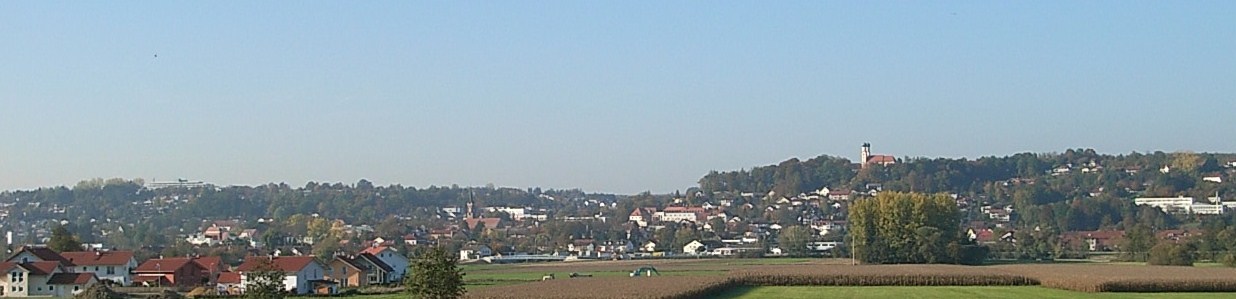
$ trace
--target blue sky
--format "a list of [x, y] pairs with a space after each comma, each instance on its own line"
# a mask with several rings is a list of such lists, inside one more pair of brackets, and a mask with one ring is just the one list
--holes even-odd
[[223, 185], [241, 184], [369, 181], [420, 187], [451, 184], [582, 189], [615, 193], [666, 192], [691, 187], [708, 170], [731, 170], [826, 154], [857, 159], [859, 144], [871, 142], [876, 153], [899, 156], [966, 157], [1089, 148], [1108, 153], [1184, 150], [1234, 152], [1236, 143], [1230, 131], [1236, 97], [1236, 4], [1229, 1], [1153, 2], [1149, 1], [870, 3], [807, 1], [727, 3], [674, 1], [390, 2], [39, 2], [0, 3], [0, 190], [72, 184], [86, 178], [196, 179]]

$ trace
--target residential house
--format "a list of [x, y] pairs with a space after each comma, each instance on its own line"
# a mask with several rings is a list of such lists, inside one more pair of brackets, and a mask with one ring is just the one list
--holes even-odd
[[69, 273], [59, 261], [31, 261], [29, 262], [6, 262], [0, 263], [0, 273], [8, 277], [0, 280], [0, 296], [9, 297], [69, 297], [80, 292], [90, 285], [98, 281], [92, 273]]
[[713, 249], [725, 247], [725, 245], [722, 241], [714, 240], [694, 240], [683, 247], [683, 252], [687, 254], [710, 254]]
[[134, 269], [134, 282], [146, 286], [196, 286], [209, 282], [209, 278], [202, 275], [208, 271], [192, 258], [183, 257], [185, 258], [173, 258], [151, 259], [144, 262]]
[[1098, 231], [1074, 231], [1066, 232], [1061, 235], [1061, 241], [1067, 247], [1091, 251], [1111, 251], [1119, 249], [1119, 244], [1123, 239], [1124, 231], [1108, 230], [1100, 230]]
[[392, 269], [383, 283], [395, 283], [399, 282], [403, 279], [410, 264], [409, 258], [395, 250], [394, 248], [385, 246], [367, 248], [360, 253], [363, 255], [371, 255], [377, 258], [387, 265]]
[[330, 287], [335, 282], [325, 280], [324, 276], [326, 271], [324, 266], [315, 260], [314, 256], [285, 256], [281, 257], [273, 256], [268, 257], [250, 256], [237, 269], [241, 277], [242, 292], [245, 285], [249, 284], [250, 280], [256, 278], [249, 275], [254, 271], [260, 269], [263, 264], [269, 263], [284, 274], [283, 289], [294, 294], [305, 294], [316, 293], [320, 286], [327, 286], [327, 291], [332, 293], [336, 290]]
[[58, 262], [63, 266], [72, 265], [68, 261], [58, 253], [46, 247], [38, 247], [24, 246], [4, 261], [8, 262], [13, 262], [23, 264], [33, 262], [53, 261]]
[[641, 246], [641, 250], [647, 252], [655, 252], [657, 248], [657, 243], [653, 241], [648, 241]]
[[60, 253], [72, 266], [70, 272], [83, 273], [94, 273], [99, 281], [108, 280], [121, 285], [130, 285], [133, 283], [131, 271], [139, 266], [132, 251], [82, 251], [80, 252], [66, 252]]
[[237, 272], [222, 272], [218, 277], [215, 285], [218, 292], [222, 295], [237, 295], [243, 293], [243, 284], [241, 284], [241, 275]]
[[91, 285], [98, 282], [97, 277], [92, 273], [56, 273], [51, 275], [47, 282], [47, 288], [48, 292], [51, 297], [73, 297], [82, 292]]
[[366, 275], [367, 284], [373, 285], [376, 284], [381, 284], [392, 281], [391, 277], [396, 269], [382, 261], [382, 260], [373, 254], [363, 253], [356, 256], [355, 262], [369, 270]]
[[572, 243], [568, 244], [568, 251], [572, 253], [577, 256], [596, 256], [597, 251], [597, 247], [593, 239], [577, 239], [572, 241]]
[[636, 208], [629, 216], [629, 221], [636, 222], [639, 226], [643, 227], [655, 222], [655, 218], [656, 212], [655, 208], [649, 208]]
[[705, 251], [705, 245], [698, 240], [694, 240], [687, 244], [683, 246], [682, 252], [688, 254], [699, 254]]
[[193, 262], [197, 263], [202, 269], [201, 277], [205, 278], [207, 284], [216, 284], [221, 273], [226, 272], [228, 266], [222, 262], [221, 256], [208, 256], [206, 257], [197, 257], [193, 259]]
[[703, 207], [668, 207], [660, 212], [656, 212], [660, 221], [671, 222], [681, 222], [685, 221], [695, 223], [703, 222], [707, 219], [708, 213]]
[[430, 244], [428, 240], [422, 238], [415, 234], [408, 234], [403, 237], [403, 241], [405, 245], [412, 246], [423, 245]]
[[460, 259], [463, 260], [478, 259], [484, 257], [493, 255], [493, 250], [486, 245], [481, 244], [479, 245], [475, 244], [471, 244], [463, 247], [460, 251]]
[[827, 199], [834, 201], [847, 201], [851, 200], [853, 195], [853, 191], [849, 190], [836, 190], [827, 192]]
[[341, 287], [364, 287], [369, 285], [368, 277], [370, 270], [363, 262], [358, 260], [359, 258], [355, 256], [335, 256], [328, 265], [328, 269], [326, 279], [333, 280], [339, 283]]

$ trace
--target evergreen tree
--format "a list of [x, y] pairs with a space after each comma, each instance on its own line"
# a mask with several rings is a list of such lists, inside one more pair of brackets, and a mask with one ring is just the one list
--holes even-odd
[[59, 252], [78, 251], [82, 251], [82, 243], [63, 225], [58, 225], [52, 229], [52, 235], [48, 243], [48, 247], [53, 250]]
[[438, 246], [416, 255], [410, 265], [409, 274], [405, 280], [408, 290], [413, 297], [434, 299], [459, 298], [465, 294], [463, 274], [457, 264], [457, 257], [447, 251], [444, 247]]

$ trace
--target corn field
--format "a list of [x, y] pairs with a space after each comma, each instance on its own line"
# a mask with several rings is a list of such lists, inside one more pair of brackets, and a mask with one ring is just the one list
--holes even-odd
[[516, 285], [486, 288], [467, 294], [473, 298], [705, 298], [736, 286], [1014, 286], [1039, 285], [1050, 288], [1084, 292], [1236, 292], [1236, 269], [1127, 265], [1086, 265], [1041, 264], [1033, 265], [969, 266], [945, 265], [792, 265], [740, 267], [723, 276], [671, 276], [634, 278], [614, 277], [554, 280]]
[[770, 286], [1009, 286], [1038, 285], [1038, 280], [989, 267], [977, 267], [946, 265], [875, 265], [853, 266], [808, 266], [759, 267], [731, 272], [730, 277], [745, 285]]

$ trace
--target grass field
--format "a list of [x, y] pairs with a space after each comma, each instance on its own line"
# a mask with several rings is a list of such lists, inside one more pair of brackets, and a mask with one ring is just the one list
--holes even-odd
[[1231, 298], [1235, 295], [1231, 293], [1089, 293], [1060, 290], [1034, 286], [1012, 287], [985, 287], [981, 286], [963, 287], [825, 287], [809, 286], [801, 287], [739, 287], [715, 297], [729, 299], [780, 298], [906, 298], [941, 299], [964, 298], [999, 298], [1006, 299], [1029, 298], [1095, 298], [1114, 299], [1119, 298], [1140, 299], [1176, 299]]

